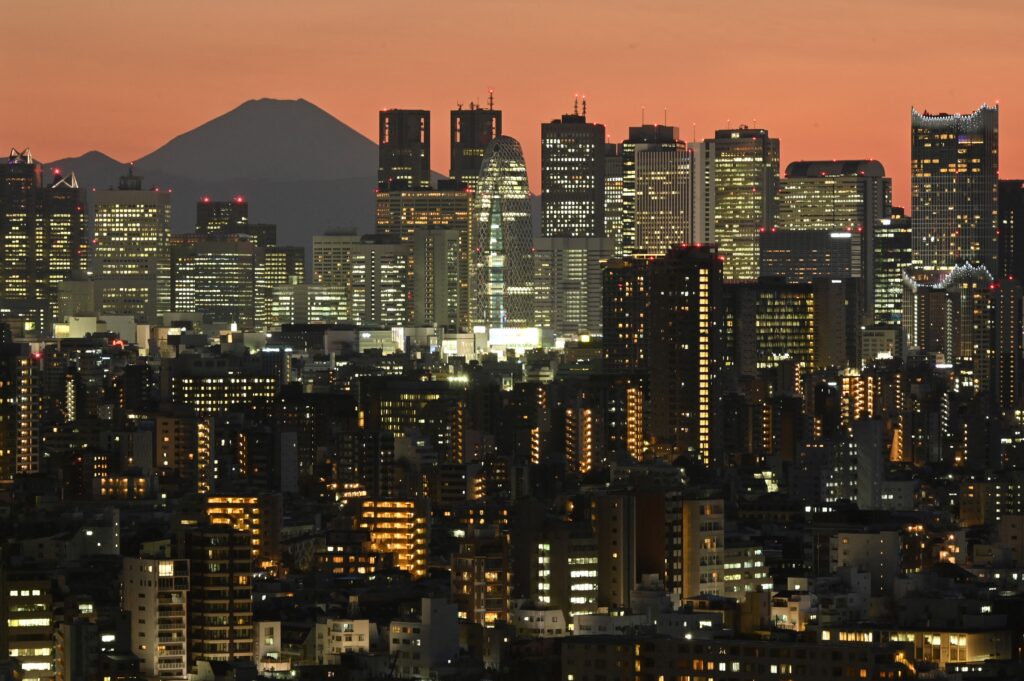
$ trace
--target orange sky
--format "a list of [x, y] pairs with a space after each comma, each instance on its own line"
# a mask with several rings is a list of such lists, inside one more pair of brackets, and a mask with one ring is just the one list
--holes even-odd
[[1024, 9], [1019, 0], [779, 0], [772, 2], [660, 0], [390, 0], [382, 2], [343, 0], [56, 0], [1, 4], [5, 60], [0, 98], [0, 143], [29, 147], [43, 160], [99, 149], [125, 161], [142, 155], [171, 138], [254, 97], [306, 98], [369, 136], [376, 136], [376, 110], [386, 107], [427, 108], [433, 110], [434, 168], [447, 172], [447, 112], [457, 102], [484, 98], [491, 87], [505, 116], [505, 131], [523, 141], [536, 189], [540, 123], [569, 110], [574, 92], [587, 94], [591, 119], [605, 123], [613, 139], [621, 139], [646, 106], [648, 120], [661, 120], [667, 107], [669, 122], [701, 138], [730, 123], [765, 126], [781, 140], [783, 159], [879, 158], [894, 179], [896, 202], [908, 202], [909, 106], [954, 112], [1001, 101], [1001, 176], [1024, 176], [1024, 52], [1020, 30]]

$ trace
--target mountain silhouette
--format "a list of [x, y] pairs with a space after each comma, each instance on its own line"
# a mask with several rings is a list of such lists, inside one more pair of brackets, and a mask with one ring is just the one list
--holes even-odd
[[[250, 202], [250, 221], [277, 223], [279, 243], [309, 246], [311, 237], [328, 229], [342, 227], [368, 233], [374, 229], [377, 144], [306, 100], [250, 100], [233, 110], [175, 138], [135, 162], [135, 173], [142, 176], [146, 187], [172, 188], [172, 228], [176, 233], [194, 229], [196, 203], [203, 195], [219, 200], [243, 194]], [[127, 164], [95, 150], [80, 156], [46, 163], [47, 169], [58, 167], [65, 175], [75, 171], [81, 186], [89, 189], [115, 187]]]

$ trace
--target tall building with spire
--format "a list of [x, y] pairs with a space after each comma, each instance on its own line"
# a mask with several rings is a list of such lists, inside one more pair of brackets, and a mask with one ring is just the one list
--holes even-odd
[[488, 106], [484, 108], [472, 102], [466, 110], [460, 106], [450, 113], [450, 178], [454, 181], [473, 189], [476, 185], [482, 165], [485, 150], [492, 140], [502, 135], [502, 112], [494, 108], [493, 91], [488, 96]]
[[664, 125], [642, 125], [629, 128], [629, 137], [622, 144], [622, 228], [621, 245], [617, 250], [628, 253], [663, 253], [674, 244], [691, 241], [691, 154], [684, 141], [679, 139], [678, 128]]
[[31, 150], [12, 150], [7, 163], [0, 166], [0, 306], [4, 315], [23, 320], [25, 333], [31, 335], [50, 333], [56, 314], [57, 285], [83, 271], [87, 237], [85, 201], [74, 174], [65, 178], [57, 168], [51, 181], [43, 182], [42, 166], [32, 158]]
[[94, 195], [94, 246], [92, 271], [97, 280], [97, 312], [112, 314], [130, 314], [152, 321], [172, 310], [170, 239], [171, 204], [169, 192], [154, 189], [144, 190], [141, 177], [134, 174], [133, 168], [129, 167], [128, 174], [121, 178], [118, 189], [96, 191]]
[[494, 327], [527, 326], [533, 324], [532, 283], [532, 222], [526, 166], [520, 142], [508, 136], [499, 136], [487, 146], [475, 195], [469, 254], [469, 308], [471, 324]]
[[913, 236], [913, 259], [915, 268], [927, 271], [947, 270], [962, 262], [984, 265], [994, 277], [998, 272], [997, 260], [998, 240], [998, 107], [983, 106], [969, 114], [932, 114], [911, 109], [911, 213]]
[[724, 258], [724, 277], [727, 282], [756, 280], [759, 275], [759, 236], [763, 228], [770, 228], [774, 225], [775, 199], [779, 178], [780, 150], [779, 139], [770, 137], [766, 129], [752, 129], [744, 126], [735, 129], [717, 130], [714, 136], [698, 144], [694, 152], [695, 163], [694, 200], [698, 217], [695, 232], [700, 239], [715, 241], [719, 246], [719, 252]]
[[605, 206], [604, 202], [605, 180], [605, 129], [603, 125], [586, 121], [586, 100], [581, 115], [578, 99], [572, 113], [542, 125], [541, 139], [542, 205], [542, 232], [545, 237], [604, 237]]
[[430, 112], [425, 110], [387, 109], [379, 112], [379, 150], [378, 189], [429, 189], [431, 175], [430, 156]]

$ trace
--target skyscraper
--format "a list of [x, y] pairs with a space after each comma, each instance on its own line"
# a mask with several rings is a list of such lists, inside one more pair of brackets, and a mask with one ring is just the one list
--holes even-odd
[[174, 310], [178, 312], [202, 314], [208, 322], [237, 323], [239, 329], [250, 330], [256, 326], [256, 300], [255, 277], [258, 261], [256, 248], [246, 234], [216, 233], [208, 236], [188, 235], [176, 235], [172, 237], [173, 284]]
[[450, 127], [451, 163], [449, 175], [452, 180], [468, 187], [474, 190], [481, 170], [485, 150], [491, 141], [502, 134], [502, 112], [493, 108], [493, 94], [488, 99], [487, 109], [471, 102], [468, 109], [459, 108], [451, 111]]
[[607, 143], [605, 150], [605, 169], [604, 212], [605, 218], [604, 235], [612, 240], [615, 257], [621, 257], [627, 254], [623, 247], [622, 223], [623, 195], [623, 168], [622, 145], [618, 144]]
[[998, 160], [998, 109], [984, 105], [968, 115], [919, 113], [915, 108], [911, 112], [911, 183], [914, 267], [926, 270], [948, 270], [961, 261], [984, 265], [993, 274], [997, 274]]
[[600, 334], [602, 322], [602, 266], [612, 255], [612, 241], [606, 238], [539, 237], [534, 239], [535, 325], [553, 329], [559, 335], [571, 335]]
[[410, 322], [412, 242], [401, 241], [397, 236], [379, 235], [357, 235], [349, 233], [330, 233], [313, 239], [313, 282], [341, 288], [346, 297], [346, 306], [350, 321], [363, 325], [399, 326]]
[[724, 276], [726, 281], [755, 280], [759, 275], [759, 237], [762, 228], [769, 228], [774, 225], [775, 199], [779, 177], [779, 139], [770, 137], [766, 129], [751, 129], [744, 126], [736, 129], [718, 130], [714, 137], [700, 142], [694, 152], [695, 166], [694, 178], [696, 223], [694, 229], [700, 239], [717, 242], [724, 259]]
[[1024, 180], [1000, 180], [998, 184], [998, 197], [999, 269], [1001, 278], [1009, 277], [1024, 282]]
[[648, 261], [649, 325], [646, 331], [647, 360], [652, 398], [651, 411], [651, 433], [655, 442], [655, 450], [671, 457], [686, 455], [706, 466], [716, 463], [714, 450], [717, 413], [721, 394], [719, 385], [724, 349], [724, 327], [722, 273], [723, 263], [714, 246], [699, 245], [675, 246], [663, 256]]
[[674, 244], [691, 241], [691, 214], [692, 200], [690, 187], [692, 156], [683, 141], [678, 139], [678, 128], [660, 125], [643, 125], [630, 128], [628, 139], [622, 144], [622, 252], [661, 254]]
[[874, 234], [872, 297], [869, 301], [874, 323], [900, 326], [902, 321], [903, 293], [903, 277], [906, 270], [911, 267], [911, 219], [905, 216], [902, 208], [894, 208], [891, 217], [880, 220]]
[[237, 196], [229, 201], [214, 201], [207, 197], [202, 197], [197, 204], [197, 214], [195, 231], [200, 234], [236, 233], [244, 233], [248, 222], [248, 202], [241, 196]]
[[468, 234], [473, 193], [461, 185], [442, 180], [436, 190], [431, 188], [412, 190], [399, 189], [378, 191], [376, 195], [376, 233], [382, 235], [394, 236], [404, 241], [410, 241], [414, 232], [421, 229], [454, 229]]
[[37, 193], [42, 181], [42, 166], [32, 158], [31, 150], [19, 151], [12, 149], [7, 164], [0, 166], [0, 273], [0, 296], [4, 301], [32, 299], [35, 295], [33, 263], [35, 248], [37, 213]]
[[469, 285], [470, 319], [472, 324], [497, 327], [510, 326], [528, 326], [533, 323], [532, 278], [532, 224], [528, 180], [521, 145], [512, 137], [502, 136], [493, 140], [487, 147], [474, 200], [473, 219], [474, 225], [471, 231]]
[[[170, 195], [162, 190], [142, 190], [142, 177], [134, 175], [130, 166], [128, 174], [121, 178], [118, 189], [96, 191], [94, 195], [95, 227], [94, 237], [93, 272], [97, 280], [104, 280], [102, 301], [98, 305], [101, 312], [112, 310], [129, 313], [155, 321], [155, 317], [171, 311], [170, 219], [171, 215]], [[147, 297], [145, 309], [138, 309], [143, 296]]]
[[74, 173], [66, 178], [56, 169], [53, 179], [40, 190], [41, 198], [37, 230], [37, 242], [34, 255], [36, 288], [38, 299], [49, 307], [46, 322], [46, 333], [52, 323], [56, 321], [58, 288], [61, 283], [82, 275], [86, 269], [88, 251], [87, 246], [87, 214], [85, 200]]
[[605, 145], [605, 129], [603, 125], [587, 122], [585, 112], [581, 116], [576, 108], [574, 112], [542, 125], [541, 142], [542, 200], [542, 231], [545, 237], [600, 237], [604, 235]]
[[417, 110], [387, 109], [379, 112], [379, 150], [378, 189], [426, 189], [430, 187], [430, 111]]
[[785, 177], [779, 184], [776, 218], [773, 225], [760, 231], [760, 275], [765, 276], [785, 276], [788, 280], [809, 282], [816, 278], [862, 278], [865, 282], [868, 304], [873, 304], [875, 237], [881, 220], [891, 218], [891, 183], [880, 162], [866, 160], [844, 161], [802, 161], [789, 164]]

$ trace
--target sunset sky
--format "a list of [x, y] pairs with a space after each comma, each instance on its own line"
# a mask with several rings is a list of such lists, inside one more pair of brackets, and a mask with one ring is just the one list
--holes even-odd
[[48, 2], [2, 3], [6, 64], [0, 98], [0, 141], [9, 146], [30, 146], [37, 158], [47, 160], [98, 149], [124, 161], [141, 156], [173, 137], [254, 97], [305, 98], [374, 139], [377, 109], [388, 107], [426, 108], [433, 111], [433, 167], [447, 173], [447, 112], [459, 101], [484, 100], [490, 87], [505, 117], [505, 132], [523, 141], [533, 184], [537, 189], [540, 123], [570, 110], [574, 93], [586, 94], [591, 119], [605, 124], [613, 140], [621, 140], [645, 107], [647, 120], [679, 125], [686, 138], [712, 135], [714, 129], [742, 123], [766, 127], [781, 140], [783, 161], [828, 158], [878, 158], [894, 179], [896, 203], [908, 203], [910, 105], [933, 111], [961, 112], [1000, 101], [1001, 176], [1024, 176], [1024, 8], [1018, 0], [778, 0], [774, 2], [690, 2], [686, 0], [513, 0], [391, 0], [383, 3], [348, 0], [93, 0]]

